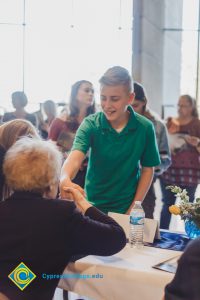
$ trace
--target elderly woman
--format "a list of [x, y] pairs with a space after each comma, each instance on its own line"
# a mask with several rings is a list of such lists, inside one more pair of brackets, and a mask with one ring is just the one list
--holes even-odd
[[[43, 274], [51, 274], [60, 275], [72, 256], [78, 254], [87, 255], [91, 254], [104, 256], [111, 255], [119, 251], [125, 246], [126, 238], [123, 229], [112, 219], [89, 204], [79, 191], [72, 188], [67, 189], [74, 201], [62, 200], [54, 199], [57, 193], [58, 183], [61, 166], [61, 155], [56, 146], [52, 142], [32, 139], [26, 137], [19, 140], [8, 150], [4, 160], [4, 164], [3, 169], [7, 183], [14, 191], [13, 195], [0, 204], [0, 264], [1, 268], [0, 277], [0, 291], [12, 300], [36, 300], [52, 300], [54, 292], [59, 280], [59, 276], [51, 280], [47, 280]], [[23, 264], [21, 273], [15, 269], [22, 261], [36, 276], [34, 279], [29, 272], [23, 271], [24, 265]], [[13, 272], [17, 274], [12, 275], [15, 281], [20, 282], [22, 290], [16, 287], [15, 283], [7, 276]], [[29, 279], [33, 279], [30, 283], [28, 287], [24, 288]]]

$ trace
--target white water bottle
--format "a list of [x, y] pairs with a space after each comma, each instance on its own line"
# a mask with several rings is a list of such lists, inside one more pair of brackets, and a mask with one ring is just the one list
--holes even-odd
[[141, 201], [136, 201], [131, 211], [130, 216], [130, 229], [129, 242], [131, 247], [142, 248], [143, 246], [143, 238], [144, 226], [144, 222], [145, 214], [143, 209], [141, 205]]

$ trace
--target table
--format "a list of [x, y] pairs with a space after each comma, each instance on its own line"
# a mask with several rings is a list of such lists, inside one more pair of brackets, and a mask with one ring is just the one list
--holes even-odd
[[183, 252], [156, 248], [146, 246], [142, 249], [138, 249], [132, 248], [128, 245], [121, 251], [115, 255], [107, 257], [93, 256], [88, 256], [68, 265], [63, 274], [70, 277], [73, 273], [86, 275], [89, 274], [103, 274], [103, 278], [90, 278], [86, 279], [78, 278], [73, 278], [61, 279], [59, 283], [59, 287], [66, 290], [72, 291], [80, 295], [86, 296], [96, 300], [161, 300], [163, 295], [165, 285], [171, 281], [174, 275], [174, 274], [152, 268], [153, 265], [181, 254]]

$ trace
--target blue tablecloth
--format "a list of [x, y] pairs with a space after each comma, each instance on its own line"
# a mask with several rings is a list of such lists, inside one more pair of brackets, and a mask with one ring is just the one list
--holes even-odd
[[146, 245], [158, 248], [169, 249], [169, 250], [182, 251], [184, 250], [187, 244], [190, 240], [187, 236], [188, 235], [183, 234], [173, 233], [160, 230], [160, 234], [161, 238], [160, 240], [156, 239], [155, 238], [154, 243], [151, 244], [149, 243]]

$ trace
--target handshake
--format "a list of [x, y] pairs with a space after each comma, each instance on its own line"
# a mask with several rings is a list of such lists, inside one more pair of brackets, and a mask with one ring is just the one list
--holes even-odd
[[86, 199], [84, 190], [78, 185], [71, 182], [71, 180], [64, 178], [66, 179], [61, 180], [60, 187], [60, 198], [64, 200], [69, 200], [74, 201], [75, 204], [80, 211], [84, 214], [88, 208], [92, 206]]

